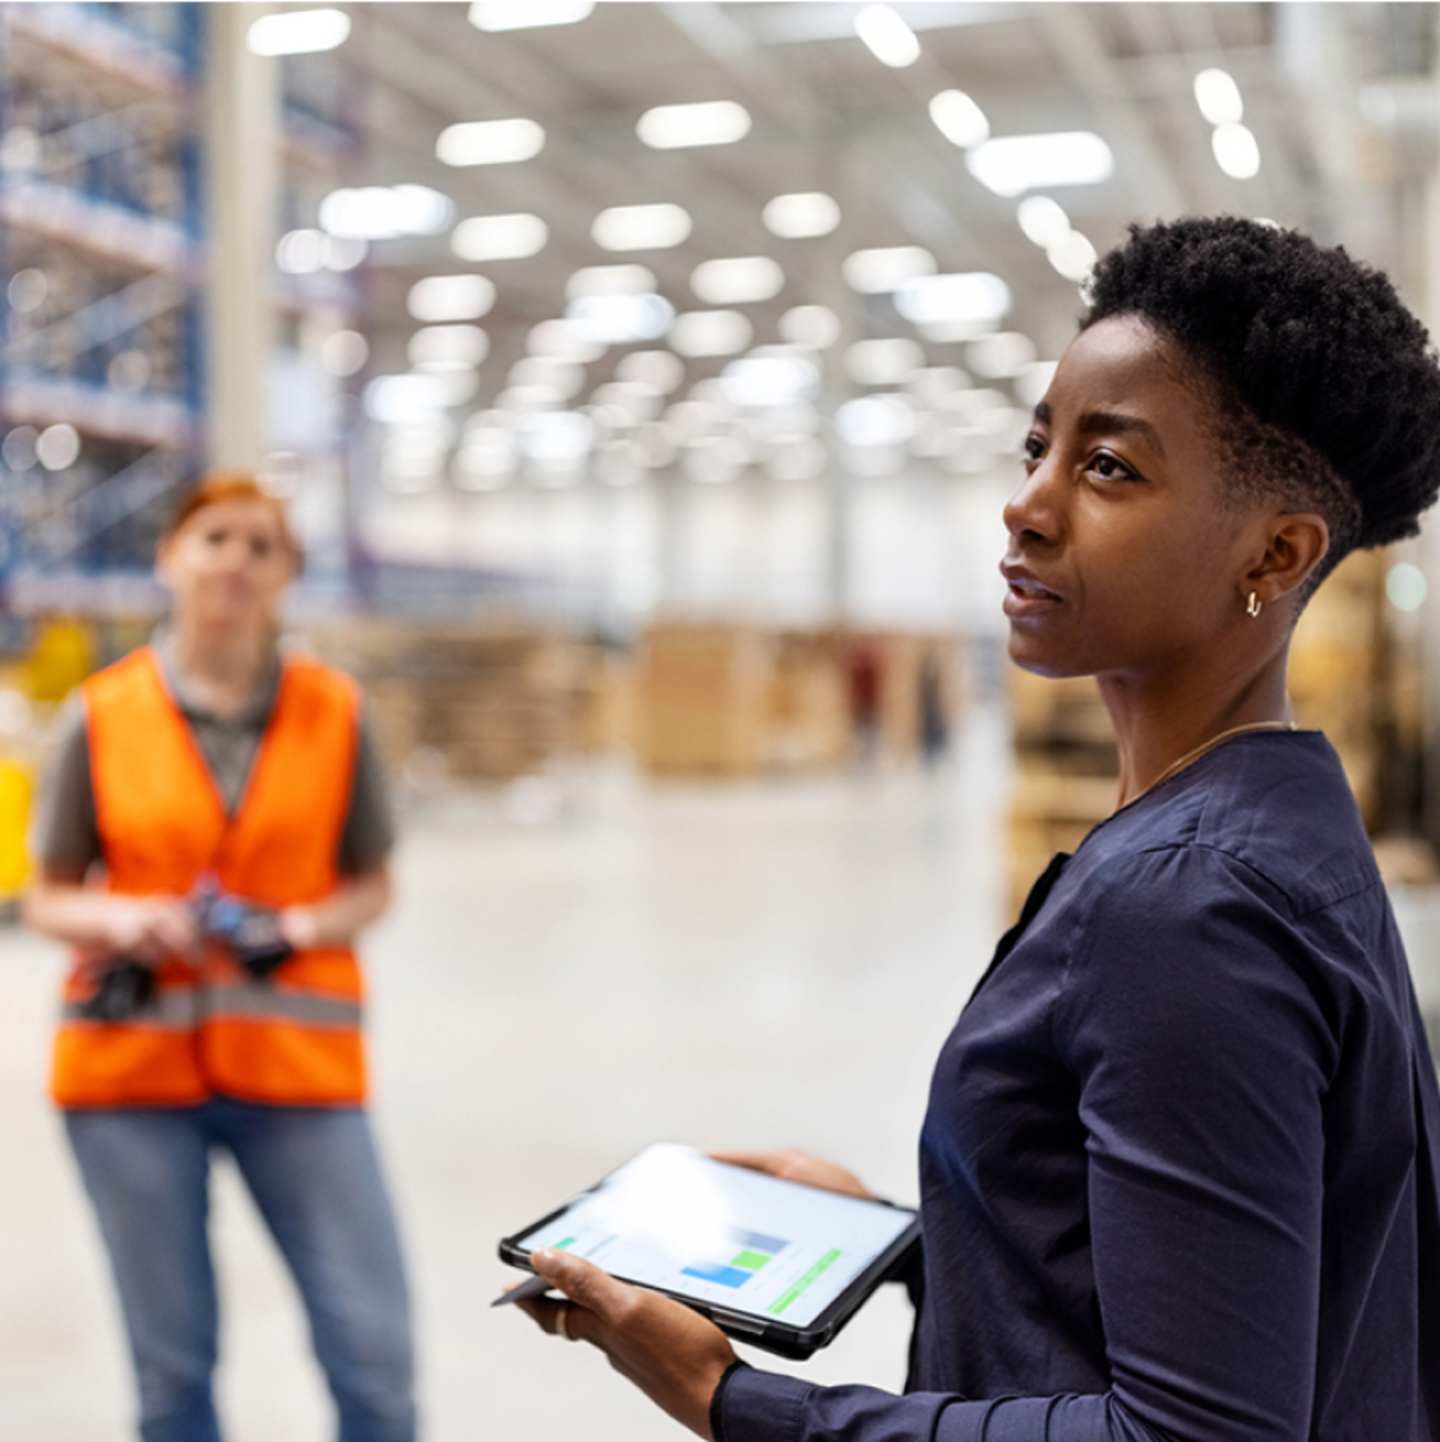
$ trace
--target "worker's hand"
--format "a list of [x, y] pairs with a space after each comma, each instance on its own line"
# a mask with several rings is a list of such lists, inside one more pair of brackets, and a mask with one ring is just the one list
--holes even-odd
[[106, 896], [104, 919], [105, 947], [110, 954], [155, 963], [172, 956], [195, 957], [201, 941], [190, 904], [183, 898], [162, 895], [142, 897]]
[[[516, 1303], [548, 1333], [590, 1343], [603, 1352], [613, 1368], [633, 1383], [663, 1410], [707, 1442], [711, 1442], [710, 1409], [720, 1379], [737, 1357], [721, 1329], [687, 1306], [653, 1292], [617, 1281], [588, 1261], [557, 1251], [538, 1251], [529, 1258], [534, 1269], [569, 1300], [538, 1298]], [[563, 1308], [565, 1331], [560, 1331]]]
[[764, 1151], [712, 1151], [706, 1154], [717, 1161], [758, 1171], [774, 1177], [864, 1199], [874, 1199], [875, 1195], [854, 1174], [834, 1163], [821, 1159], [796, 1148]]

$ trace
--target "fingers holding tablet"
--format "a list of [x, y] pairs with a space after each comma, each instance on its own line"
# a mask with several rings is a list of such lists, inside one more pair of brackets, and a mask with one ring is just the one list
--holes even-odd
[[589, 1262], [551, 1249], [534, 1252], [529, 1259], [537, 1274], [563, 1293], [567, 1300], [529, 1299], [517, 1304], [551, 1335], [589, 1342], [603, 1352], [612, 1365], [672, 1416], [704, 1438], [709, 1438], [710, 1404], [723, 1374], [737, 1358], [728, 1340], [718, 1327], [686, 1306], [652, 1292], [620, 1282]]

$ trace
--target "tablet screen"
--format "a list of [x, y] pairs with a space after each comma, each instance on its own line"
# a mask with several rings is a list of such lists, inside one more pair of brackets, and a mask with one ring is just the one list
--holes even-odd
[[815, 1321], [913, 1222], [913, 1213], [878, 1203], [818, 1190], [712, 1160], [689, 1148], [662, 1143], [645, 1150], [551, 1220], [516, 1239], [526, 1252], [549, 1247], [588, 1258], [611, 1274], [775, 1323], [805, 1328]]

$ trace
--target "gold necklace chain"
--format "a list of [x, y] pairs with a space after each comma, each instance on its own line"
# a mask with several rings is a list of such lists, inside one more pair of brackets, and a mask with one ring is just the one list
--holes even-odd
[[1268, 730], [1284, 730], [1293, 731], [1298, 729], [1295, 722], [1267, 722], [1245, 723], [1228, 729], [1209, 739], [1176, 760], [1125, 805], [1131, 804], [1227, 739], [1246, 732]]

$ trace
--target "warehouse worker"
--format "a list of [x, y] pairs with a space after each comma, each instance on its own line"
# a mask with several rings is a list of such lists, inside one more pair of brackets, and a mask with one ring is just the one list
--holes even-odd
[[[1024, 480], [1006, 507], [1009, 653], [1018, 666], [1044, 676], [1096, 675], [1116, 733], [1121, 763], [1119, 809], [1048, 866], [939, 1054], [920, 1140], [921, 1266], [915, 1280], [918, 1313], [906, 1393], [815, 1383], [738, 1363], [724, 1334], [684, 1305], [626, 1286], [573, 1255], [540, 1253], [535, 1265], [568, 1299], [523, 1303], [544, 1329], [590, 1343], [697, 1435], [733, 1442], [1440, 1442], [1440, 1092], [1390, 906], [1338, 756], [1321, 732], [1294, 727], [1285, 683], [1288, 640], [1306, 599], [1345, 553], [1411, 537], [1440, 485], [1440, 367], [1425, 332], [1382, 275], [1297, 233], [1229, 217], [1141, 227], [1097, 265], [1081, 330], [1062, 358], [1024, 440]], [[760, 1168], [844, 1191], [864, 1190], [849, 1172], [782, 1153], [749, 1159]]]
[[206, 1222], [210, 1152], [229, 1151], [299, 1285], [316, 1351], [339, 1410], [341, 1442], [411, 1442], [415, 1435], [409, 1305], [397, 1232], [365, 1110], [366, 1072], [361, 1030], [362, 982], [352, 942], [388, 905], [386, 858], [394, 838], [381, 776], [350, 679], [276, 645], [280, 601], [301, 560], [280, 503], [245, 474], [210, 477], [184, 499], [158, 548], [157, 573], [173, 597], [173, 621], [158, 639], [89, 678], [65, 719], [37, 830], [39, 877], [24, 906], [29, 925], [75, 949], [54, 1050], [52, 1088], [112, 1265], [136, 1371], [142, 1442], [216, 1442], [220, 1435], [211, 1391], [219, 1317]]

